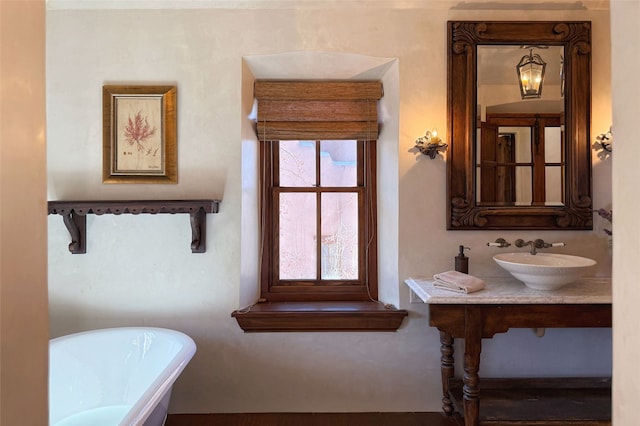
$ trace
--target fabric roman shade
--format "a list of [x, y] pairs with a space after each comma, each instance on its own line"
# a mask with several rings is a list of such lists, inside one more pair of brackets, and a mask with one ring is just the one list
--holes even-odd
[[259, 80], [255, 82], [254, 91], [258, 104], [257, 136], [262, 140], [376, 140], [378, 136], [377, 102], [383, 95], [382, 83], [378, 81], [307, 81]]

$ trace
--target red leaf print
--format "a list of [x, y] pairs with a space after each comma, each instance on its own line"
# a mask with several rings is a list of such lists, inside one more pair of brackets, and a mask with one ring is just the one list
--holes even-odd
[[138, 111], [132, 121], [131, 115], [128, 119], [128, 123], [124, 130], [125, 140], [131, 145], [136, 144], [138, 151], [144, 151], [143, 143], [157, 132], [155, 127], [152, 128], [148, 122], [147, 117], [143, 117], [141, 111]]

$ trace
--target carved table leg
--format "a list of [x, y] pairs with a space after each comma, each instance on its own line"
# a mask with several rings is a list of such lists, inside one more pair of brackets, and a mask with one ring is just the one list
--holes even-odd
[[463, 384], [464, 412], [465, 426], [478, 426], [479, 422], [480, 394], [478, 373], [480, 361], [482, 330], [482, 315], [480, 307], [467, 305], [465, 308], [465, 342], [464, 369]]
[[454, 340], [452, 335], [449, 333], [440, 331], [441, 353], [441, 371], [443, 395], [442, 402], [443, 404], [442, 409], [447, 416], [452, 415], [454, 410], [452, 401], [449, 394], [449, 380], [454, 377], [454, 351], [453, 344]]

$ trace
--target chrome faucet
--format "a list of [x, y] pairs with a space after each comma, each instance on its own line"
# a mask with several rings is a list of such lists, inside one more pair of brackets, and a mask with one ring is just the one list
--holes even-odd
[[541, 239], [537, 239], [533, 241], [530, 240], [525, 242], [523, 239], [517, 239], [514, 243], [516, 247], [520, 247], [531, 246], [531, 254], [534, 255], [536, 254], [538, 249], [554, 247], [564, 247], [565, 243], [561, 242], [557, 243], [546, 243]]

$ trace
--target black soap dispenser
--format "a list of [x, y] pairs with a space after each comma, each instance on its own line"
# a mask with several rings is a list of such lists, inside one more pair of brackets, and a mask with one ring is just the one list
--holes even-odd
[[467, 274], [468, 274], [469, 268], [468, 270], [469, 259], [464, 253], [465, 248], [469, 250], [471, 249], [460, 244], [459, 249], [459, 254], [455, 258], [455, 271], [461, 272]]

